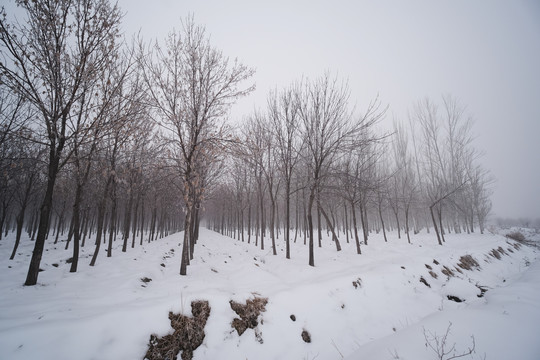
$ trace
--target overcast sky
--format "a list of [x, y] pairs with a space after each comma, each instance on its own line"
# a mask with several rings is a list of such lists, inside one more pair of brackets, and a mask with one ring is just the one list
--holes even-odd
[[231, 116], [237, 120], [255, 108], [264, 106], [269, 89], [285, 87], [302, 76], [316, 77], [328, 70], [348, 80], [357, 109], [362, 110], [378, 93], [383, 103], [390, 106], [386, 121], [389, 127], [393, 118], [407, 120], [407, 113], [413, 103], [426, 97], [439, 101], [442, 94], [450, 94], [458, 98], [475, 121], [476, 146], [485, 152], [482, 161], [497, 179], [493, 201], [494, 215], [506, 217], [540, 217], [540, 1], [534, 0], [380, 1], [303, 1], [145, 0], [120, 0], [119, 4], [124, 12], [123, 27], [127, 36], [140, 30], [145, 39], [162, 38], [173, 28], [181, 28], [180, 19], [192, 14], [198, 24], [204, 25], [211, 36], [211, 43], [229, 56], [257, 69], [254, 79], [258, 90], [234, 106]]
[[264, 106], [269, 88], [286, 86], [303, 75], [314, 77], [328, 70], [348, 79], [358, 109], [363, 109], [378, 93], [383, 103], [391, 105], [386, 121], [391, 122], [393, 117], [407, 121], [407, 113], [414, 102], [426, 97], [439, 101], [442, 94], [450, 94], [459, 98], [475, 121], [476, 146], [485, 152], [483, 162], [497, 178], [493, 200], [495, 216], [514, 217], [540, 217], [540, 2], [535, 0], [381, 1], [235, 1], [121, 0], [120, 5], [125, 12], [124, 27], [127, 34], [142, 28], [144, 37], [164, 37], [172, 27], [180, 28], [179, 20], [193, 13], [196, 22], [205, 26], [215, 46], [257, 70], [255, 79], [257, 91], [233, 108], [232, 116], [238, 118], [255, 108]]

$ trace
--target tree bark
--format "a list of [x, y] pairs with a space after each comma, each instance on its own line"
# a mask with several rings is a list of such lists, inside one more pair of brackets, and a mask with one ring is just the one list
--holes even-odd
[[48, 171], [48, 177], [46, 191], [40, 209], [40, 218], [36, 240], [29, 267], [25, 283], [26, 286], [31, 286], [37, 283], [39, 268], [43, 252], [48, 229], [48, 225], [51, 212], [54, 188], [59, 168], [60, 155], [63, 148], [64, 141], [63, 138], [57, 147], [54, 143], [50, 145], [50, 151]]
[[332, 234], [333, 241], [335, 242], [337, 251], [341, 251], [341, 246], [338, 238], [336, 235], [334, 228], [334, 226], [330, 220], [325, 210], [321, 207], [319, 207], [322, 214], [326, 221], [327, 225], [330, 230]]

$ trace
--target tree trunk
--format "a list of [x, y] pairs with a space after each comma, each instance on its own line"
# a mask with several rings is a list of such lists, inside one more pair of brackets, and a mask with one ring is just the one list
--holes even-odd
[[433, 204], [429, 207], [432, 220], [437, 237], [438, 243], [440, 245], [442, 245], [441, 239], [438, 228], [434, 213], [433, 212], [433, 206], [436, 204]]
[[321, 191], [317, 190], [317, 216], [318, 236], [318, 245], [321, 249], [322, 245], [322, 224], [321, 219], [320, 200], [320, 192]]
[[260, 219], [261, 217], [260, 223], [261, 229], [260, 227], [261, 237], [261, 250], [264, 250], [264, 242], [265, 228], [264, 209], [264, 200], [262, 192], [262, 185], [259, 185], [260, 199]]
[[366, 210], [363, 204], [361, 202], [360, 205], [360, 214], [362, 226], [364, 242], [364, 246], [368, 244], [368, 232], [367, 225], [368, 227], [367, 221], [367, 217]]
[[131, 224], [131, 214], [133, 206], [133, 191], [130, 186], [130, 194], [128, 202], [126, 206], [125, 213], [124, 224], [123, 239], [122, 252], [126, 252], [127, 250], [127, 246], [130, 232]]
[[392, 207], [393, 212], [395, 216], [396, 220], [398, 235], [398, 239], [401, 239], [401, 235], [399, 219], [398, 212], [398, 208], [396, 205], [396, 208]]
[[405, 209], [405, 228], [408, 241], [409, 244], [411, 244], [410, 236], [409, 231], [409, 205], [407, 205]]
[[137, 197], [137, 201], [136, 202], [133, 216], [132, 229], [132, 242], [131, 247], [134, 248], [135, 246], [136, 233], [137, 233], [138, 226], [137, 226], [139, 206], [141, 197], [140, 192]]
[[16, 238], [13, 250], [9, 260], [13, 259], [16, 253], [20, 240], [22, 233], [26, 208], [28, 203], [29, 196], [31, 191], [34, 180], [34, 173], [32, 173], [29, 178], [21, 204], [21, 207], [19, 213], [16, 217]]
[[45, 240], [47, 234], [52, 205], [54, 187], [58, 172], [61, 151], [63, 147], [63, 140], [57, 147], [51, 143], [49, 160], [47, 186], [45, 194], [40, 209], [40, 218], [37, 236], [25, 283], [26, 286], [31, 286], [37, 283], [39, 268], [44, 248]]
[[315, 198], [315, 187], [312, 187], [309, 197], [308, 202], [308, 208], [306, 209], [307, 215], [308, 226], [309, 238], [309, 255], [308, 262], [310, 266], [315, 266], [314, 261], [314, 235], [312, 211]]
[[382, 211], [382, 207], [380, 201], [379, 203], [378, 210], [380, 219], [383, 232], [383, 234], [385, 242], [387, 242], [386, 230], [385, 227]]
[[285, 231], [284, 238], [285, 236], [286, 254], [286, 258], [290, 260], [290, 181], [286, 181], [285, 196]]
[[346, 238], [346, 242], [349, 243], [349, 228], [348, 217], [348, 213], [346, 203], [344, 203], [344, 217], [345, 225], [344, 223]]
[[341, 251], [341, 246], [338, 237], [337, 237], [334, 229], [334, 225], [333, 225], [324, 209], [322, 207], [319, 207], [324, 218], [325, 218], [327, 225], [330, 230], [332, 234], [333, 241], [335, 242], [337, 251]]
[[111, 214], [109, 224], [109, 235], [107, 253], [107, 257], [111, 257], [112, 255], [112, 245], [114, 237], [116, 230], [116, 213], [117, 209], [116, 188], [116, 182], [113, 178], [111, 193], [112, 197], [112, 201]]
[[180, 275], [187, 275], [187, 266], [189, 262], [189, 243], [190, 239], [189, 239], [191, 224], [191, 207], [186, 205], [186, 212], [184, 224], [184, 238], [182, 250], [181, 262], [180, 271]]
[[357, 254], [361, 254], [361, 251], [359, 237], [358, 233], [357, 224], [356, 211], [354, 202], [351, 201], [351, 206], [353, 226], [355, 239], [357, 251]]
[[273, 255], [277, 255], [276, 245], [275, 240], [275, 221], [276, 205], [275, 201], [274, 196], [273, 194], [270, 195], [271, 201], [271, 222], [270, 227], [272, 246]]
[[80, 207], [82, 195], [82, 185], [77, 181], [74, 204], [73, 209], [73, 254], [70, 272], [75, 272], [77, 271], [79, 255], [80, 235]]

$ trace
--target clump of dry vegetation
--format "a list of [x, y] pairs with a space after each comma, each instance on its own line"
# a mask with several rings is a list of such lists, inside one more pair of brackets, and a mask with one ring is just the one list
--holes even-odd
[[501, 259], [501, 256], [497, 249], [492, 249], [490, 253], [489, 254], [493, 257], [499, 260]]
[[262, 312], [266, 311], [266, 307], [268, 300], [267, 298], [257, 297], [252, 298], [254, 299], [248, 299], [245, 304], [238, 303], [234, 301], [230, 300], [230, 305], [232, 309], [240, 318], [234, 318], [231, 324], [232, 327], [237, 331], [240, 336], [249, 328], [254, 329], [258, 326], [258, 318]]
[[418, 280], [426, 286], [431, 288], [431, 285], [426, 281], [424, 277], [420, 277], [420, 280]]
[[513, 231], [515, 232], [508, 233], [506, 236], [506, 237], [519, 242], [524, 242], [526, 239], [524, 235], [521, 232], [517, 231]]
[[454, 277], [454, 273], [451, 269], [446, 266], [443, 266], [443, 269], [441, 271], [443, 274], [449, 277]]
[[468, 270], [479, 269], [480, 267], [479, 263], [470, 255], [465, 255], [460, 257], [460, 261], [457, 265], [461, 268], [465, 270]]
[[149, 348], [145, 356], [144, 360], [177, 360], [178, 353], [182, 350], [181, 358], [184, 360], [191, 360], [193, 357], [193, 351], [202, 344], [205, 336], [204, 329], [208, 318], [210, 314], [210, 307], [208, 301], [194, 301], [191, 303], [192, 313], [192, 317], [180, 314], [175, 314], [169, 311], [169, 319], [174, 330], [173, 334], [166, 335], [161, 338], [154, 334], [150, 336]]

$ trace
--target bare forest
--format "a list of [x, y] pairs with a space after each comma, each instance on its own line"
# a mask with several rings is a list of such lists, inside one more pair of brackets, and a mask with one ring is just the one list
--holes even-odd
[[[342, 251], [342, 242], [353, 243], [358, 257], [375, 232], [413, 244], [421, 229], [432, 234], [433, 241], [444, 247], [447, 233], [484, 233], [491, 207], [492, 175], [481, 163], [482, 152], [475, 147], [471, 118], [465, 105], [449, 94], [422, 99], [411, 105], [408, 113], [391, 120], [384, 98], [354, 99], [346, 77], [327, 71], [314, 78], [299, 76], [286, 87], [268, 92], [266, 106], [249, 113], [242, 119], [229, 119], [229, 111], [239, 98], [247, 97], [255, 88], [255, 70], [214, 47], [206, 29], [189, 16], [164, 39], [126, 38], [122, 34], [122, 11], [108, 0], [17, 1], [25, 16], [17, 19], [3, 9], [0, 15], [0, 239], [13, 231], [17, 233], [10, 259], [17, 257], [17, 248], [25, 232], [34, 244], [24, 285], [36, 285], [47, 238], [64, 247], [72, 259], [70, 272], [77, 272], [81, 266], [99, 266], [101, 257], [114, 257], [113, 243], [122, 243], [122, 253], [184, 230], [178, 273], [189, 276], [189, 265], [196, 252], [201, 226], [289, 259], [291, 243], [305, 244], [306, 266], [317, 266], [317, 248], [330, 238], [335, 251]], [[92, 260], [82, 263], [78, 257], [82, 247], [93, 248]], [[278, 254], [275, 244], [284, 242], [286, 251]]]

